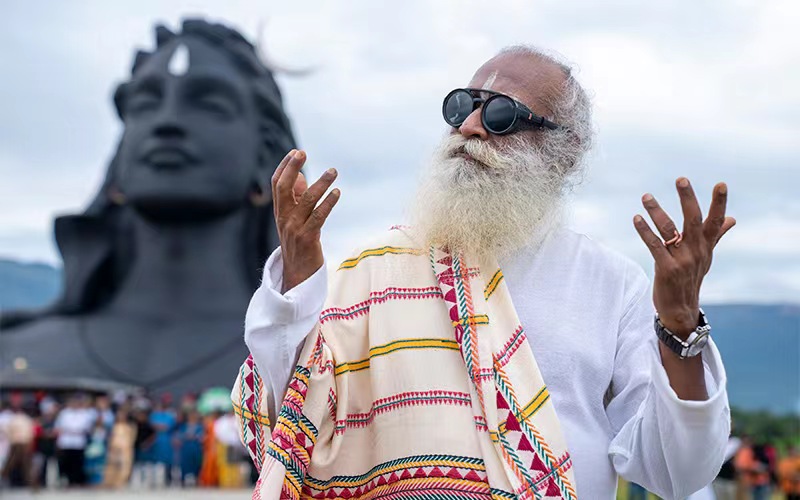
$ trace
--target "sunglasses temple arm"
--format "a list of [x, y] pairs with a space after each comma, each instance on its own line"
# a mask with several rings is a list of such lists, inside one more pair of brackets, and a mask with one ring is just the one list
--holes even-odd
[[554, 130], [561, 128], [557, 124], [545, 118], [542, 118], [541, 125], [549, 129]]

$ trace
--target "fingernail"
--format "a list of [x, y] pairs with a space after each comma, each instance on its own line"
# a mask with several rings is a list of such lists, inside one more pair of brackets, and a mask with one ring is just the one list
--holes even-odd
[[329, 176], [334, 176], [338, 173], [337, 172], [335, 168], [331, 168], [327, 170], [326, 173]]
[[721, 184], [718, 191], [720, 195], [724, 195], [727, 194], [727, 185], [723, 183], [724, 184]]
[[644, 220], [642, 216], [637, 214], [634, 218], [635, 223], [640, 223]]
[[678, 186], [682, 188], [685, 188], [689, 186], [689, 181], [687, 178], [683, 177], [678, 180]]
[[297, 151], [295, 155], [294, 156], [296, 159], [301, 160], [305, 158], [305, 152], [303, 151]]
[[654, 199], [651, 193], [646, 193], [642, 198], [643, 201], [648, 202]]
[[332, 192], [333, 195], [338, 197], [340, 195], [340, 191], [337, 187], [336, 189], [333, 189]]

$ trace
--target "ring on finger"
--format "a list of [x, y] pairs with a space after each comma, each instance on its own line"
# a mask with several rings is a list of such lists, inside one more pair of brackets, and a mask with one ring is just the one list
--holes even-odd
[[665, 242], [665, 246], [674, 245], [676, 248], [679, 247], [683, 237], [682, 233], [678, 232], [675, 228], [673, 238]]

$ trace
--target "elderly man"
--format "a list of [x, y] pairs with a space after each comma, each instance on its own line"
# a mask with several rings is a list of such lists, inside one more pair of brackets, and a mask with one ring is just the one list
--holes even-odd
[[654, 294], [642, 270], [627, 259], [562, 226], [562, 201], [592, 140], [590, 102], [568, 67], [535, 49], [512, 46], [479, 67], [468, 87], [446, 95], [442, 114], [451, 129], [428, 167], [414, 208], [412, 228], [396, 227], [346, 260], [336, 269], [330, 288], [319, 238], [321, 227], [341, 194], [335, 189], [322, 199], [337, 174], [331, 169], [309, 188], [299, 172], [306, 158], [304, 151], [290, 151], [272, 178], [281, 246], [267, 261], [262, 284], [253, 297], [247, 313], [245, 339], [252, 355], [242, 366], [232, 396], [241, 420], [241, 435], [261, 471], [254, 498], [614, 498], [618, 474], [667, 498], [682, 498], [712, 481], [720, 466], [729, 430], [725, 372], [697, 298], [717, 241], [736, 221], [725, 216], [726, 185], [717, 184], [706, 220], [686, 178], [676, 181], [685, 219], [682, 233], [650, 194], [641, 199], [662, 238], [638, 214], [632, 222], [655, 259]]

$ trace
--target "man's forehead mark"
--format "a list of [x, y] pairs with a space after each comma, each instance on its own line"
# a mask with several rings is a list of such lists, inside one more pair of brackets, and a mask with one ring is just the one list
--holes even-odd
[[173, 52], [170, 57], [167, 67], [170, 74], [174, 76], [181, 76], [187, 73], [190, 65], [190, 54], [188, 48], [184, 43], [180, 43]]
[[498, 71], [496, 70], [491, 73], [482, 87], [484, 89], [490, 89], [491, 87], [495, 81], [498, 75]]

